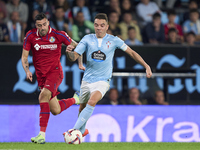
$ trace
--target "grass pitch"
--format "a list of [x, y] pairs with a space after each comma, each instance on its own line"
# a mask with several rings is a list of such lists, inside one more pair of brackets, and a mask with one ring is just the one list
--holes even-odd
[[18, 143], [0, 143], [0, 150], [200, 150], [200, 143], [141, 143], [137, 142], [123, 143], [124, 142], [118, 143], [83, 143], [79, 145], [70, 145], [63, 143], [48, 143], [44, 144], [24, 143], [20, 142]]

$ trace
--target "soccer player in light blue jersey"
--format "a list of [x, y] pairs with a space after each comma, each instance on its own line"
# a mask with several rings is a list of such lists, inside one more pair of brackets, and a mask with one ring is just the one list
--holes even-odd
[[88, 135], [88, 131], [85, 127], [87, 121], [91, 116], [96, 105], [98, 101], [102, 99], [102, 98], [109, 89], [110, 85], [109, 84], [112, 74], [113, 65], [112, 64], [115, 50], [120, 49], [124, 51], [128, 54], [137, 62], [144, 66], [146, 70], [146, 74], [147, 78], [150, 78], [152, 74], [150, 66], [143, 60], [141, 56], [124, 43], [124, 41], [117, 37], [106, 33], [108, 29], [109, 25], [108, 24], [108, 20], [106, 14], [100, 13], [96, 15], [94, 22], [95, 34], [85, 35], [80, 42], [76, 47], [70, 45], [66, 47], [66, 52], [68, 57], [71, 61], [75, 61], [79, 56], [86, 52], [86, 69], [82, 80], [80, 92], [80, 106], [79, 111], [80, 113], [76, 123], [75, 124], [74, 129], [79, 129], [82, 133], [84, 137], [87, 133]]

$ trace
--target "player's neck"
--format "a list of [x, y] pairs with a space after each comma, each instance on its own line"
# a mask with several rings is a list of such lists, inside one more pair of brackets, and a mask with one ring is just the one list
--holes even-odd
[[48, 31], [45, 35], [41, 35], [40, 33], [38, 34], [42, 37], [45, 37], [48, 33]]
[[102, 39], [106, 36], [106, 32], [105, 35], [99, 36], [96, 35], [96, 36], [98, 39]]

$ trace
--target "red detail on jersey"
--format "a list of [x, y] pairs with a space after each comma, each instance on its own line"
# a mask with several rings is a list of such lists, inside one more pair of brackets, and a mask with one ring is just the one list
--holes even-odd
[[108, 49], [110, 44], [112, 44], [108, 41], [109, 42], [106, 42]]
[[58, 31], [50, 27], [49, 26], [49, 30], [46, 36], [40, 36], [36, 28], [35, 28], [31, 30], [26, 33], [26, 37], [24, 38], [23, 49], [27, 50], [28, 52], [31, 48], [33, 56], [33, 63], [36, 71], [36, 75], [38, 76], [42, 76], [47, 74], [51, 69], [55, 69], [55, 67], [61, 67], [62, 69], [60, 62], [61, 53], [62, 43], [66, 44], [64, 45], [69, 45], [71, 42], [71, 38], [63, 31]]

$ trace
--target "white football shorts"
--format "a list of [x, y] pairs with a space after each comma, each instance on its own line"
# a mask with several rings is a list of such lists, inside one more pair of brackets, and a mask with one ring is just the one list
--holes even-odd
[[80, 103], [87, 103], [90, 97], [90, 94], [95, 91], [97, 91], [101, 92], [102, 96], [102, 99], [103, 97], [106, 93], [109, 90], [110, 86], [109, 82], [104, 81], [100, 81], [92, 83], [89, 83], [85, 81], [82, 81], [81, 85], [80, 94]]

